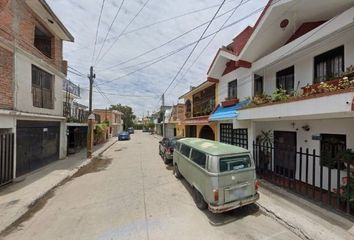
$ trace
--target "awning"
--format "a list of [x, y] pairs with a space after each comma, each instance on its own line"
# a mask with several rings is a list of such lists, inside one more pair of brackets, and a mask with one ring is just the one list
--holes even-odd
[[238, 110], [249, 104], [250, 100], [248, 99], [243, 101], [242, 101], [232, 106], [226, 107], [224, 107], [220, 104], [216, 110], [210, 115], [209, 120], [210, 121], [215, 121], [230, 120], [235, 118], [239, 115], [239, 111]]

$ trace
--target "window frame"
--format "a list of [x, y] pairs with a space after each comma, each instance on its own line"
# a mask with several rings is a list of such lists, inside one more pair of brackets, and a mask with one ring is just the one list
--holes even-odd
[[[263, 94], [264, 90], [264, 87], [263, 76], [255, 74], [254, 75], [254, 96], [257, 96]], [[257, 86], [260, 86], [260, 88], [259, 90]], [[258, 84], [257, 82], [258, 80]]]
[[[181, 144], [180, 150], [179, 150], [182, 155], [187, 158], [190, 159], [191, 149], [193, 149], [189, 146], [185, 144]], [[185, 155], [182, 150], [183, 147], [185, 147], [189, 148], [189, 152], [188, 156]]]
[[[313, 58], [314, 63], [313, 68], [313, 83], [319, 83], [322, 81], [328, 81], [334, 78], [340, 77], [343, 72], [344, 72], [345, 64], [345, 51], [344, 44], [340, 46], [332, 49], [318, 55]], [[336, 77], [334, 72], [329, 72], [334, 69], [331, 69], [332, 61], [336, 59], [338, 57], [339, 57], [341, 66], [340, 67], [341, 72]], [[324, 63], [325, 63], [324, 67], [322, 66], [323, 72], [325, 68], [326, 75], [324, 76], [319, 76], [318, 70], [317, 66]], [[331, 75], [328, 74], [333, 74]]]
[[[193, 148], [191, 148], [190, 156], [190, 160], [197, 165], [204, 169], [206, 169], [207, 157], [208, 156], [204, 153], [200, 151]], [[204, 160], [204, 165], [202, 165], [198, 162], [194, 160], [196, 159], [193, 159], [193, 154], [195, 151], [196, 153], [204, 155], [205, 159]]]
[[[295, 88], [295, 66], [293, 65], [289, 67], [288, 67], [277, 72], [276, 73], [276, 88], [286, 90], [287, 93], [291, 93]], [[281, 81], [284, 81], [284, 86], [281, 85]], [[290, 81], [290, 85], [289, 83]]]
[[[32, 64], [31, 71], [31, 78], [32, 100], [32, 106], [34, 107], [48, 109], [54, 109], [54, 75], [48, 72], [37, 66]], [[50, 98], [49, 96], [50, 101], [48, 103], [48, 99], [45, 99], [44, 94], [45, 92], [50, 93]], [[40, 94], [40, 101], [36, 101], [39, 99], [36, 99], [36, 94]], [[48, 85], [50, 86], [48, 89]], [[37, 78], [39, 79], [34, 79]]]
[[238, 94], [238, 83], [236, 78], [235, 80], [233, 80], [229, 82], [228, 83], [228, 98], [231, 99], [237, 98]]

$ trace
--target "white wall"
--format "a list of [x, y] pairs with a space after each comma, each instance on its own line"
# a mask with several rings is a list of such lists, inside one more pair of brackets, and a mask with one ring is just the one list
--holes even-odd
[[250, 69], [243, 68], [239, 68], [221, 77], [219, 83], [219, 101], [224, 101], [228, 96], [228, 83], [236, 79], [237, 79], [237, 95], [240, 100], [244, 100], [246, 97], [250, 97], [252, 94], [252, 75]]
[[312, 84], [314, 79], [314, 57], [327, 51], [333, 49], [342, 45], [344, 45], [344, 60], [345, 68], [351, 66], [349, 65], [354, 65], [354, 43], [353, 39], [354, 35], [354, 25], [346, 32], [335, 36], [332, 36], [316, 45], [305, 49], [296, 54], [294, 54], [287, 58], [279, 62], [269, 66], [257, 71], [257, 75], [258, 74], [264, 77], [264, 92], [270, 96], [274, 91], [276, 87], [276, 72], [277, 72], [286, 68], [294, 65], [295, 69], [295, 79], [294, 84], [295, 90], [299, 81], [300, 83], [299, 90], [308, 84]]
[[[291, 121], [280, 121], [258, 122], [254, 123], [255, 137], [260, 134], [262, 130], [265, 131], [271, 130], [272, 131], [285, 131], [296, 132], [297, 140], [297, 146], [298, 152], [301, 146], [305, 152], [308, 147], [310, 154], [314, 149], [317, 155], [320, 155], [320, 140], [312, 140], [312, 135], [329, 134], [342, 134], [346, 135], [346, 140], [347, 148], [354, 149], [354, 118], [347, 118], [345, 119], [331, 119], [313, 120]], [[320, 186], [320, 175], [319, 177], [320, 169], [319, 160], [317, 159], [315, 163], [315, 182], [316, 186]], [[328, 190], [328, 167], [323, 167], [323, 188]], [[337, 170], [333, 169], [331, 173], [331, 189], [336, 188], [337, 186]], [[308, 180], [312, 185], [312, 169], [313, 163], [312, 158], [309, 158], [309, 175]], [[302, 168], [302, 181], [305, 182], [305, 166], [303, 163]], [[299, 177], [299, 159], [297, 159], [296, 176], [297, 180]], [[310, 130], [306, 131], [301, 128], [305, 125], [309, 125]], [[346, 172], [341, 171], [341, 177], [346, 176]], [[256, 139], [250, 139], [251, 143]], [[251, 137], [250, 133], [248, 137]], [[294, 123], [294, 126], [291, 124]]]
[[[62, 94], [63, 79], [57, 75], [51, 70], [47, 68], [36, 59], [19, 52], [15, 52], [15, 109], [21, 111], [31, 113], [36, 113], [61, 116], [63, 115], [63, 92]], [[54, 91], [53, 95], [54, 105], [54, 109], [49, 109], [33, 107], [32, 92], [32, 64], [33, 64], [42, 69], [55, 76], [54, 79]]]

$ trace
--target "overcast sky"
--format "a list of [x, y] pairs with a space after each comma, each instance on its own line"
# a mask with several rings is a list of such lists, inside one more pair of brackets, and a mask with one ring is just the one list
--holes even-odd
[[[199, 39], [206, 26], [202, 26], [165, 46], [142, 56], [131, 59], [161, 45], [166, 42], [191, 29], [210, 20], [213, 16], [222, 0], [150, 0], [145, 7], [129, 26], [123, 35], [122, 32], [135, 15], [145, 4], [146, 0], [125, 0], [119, 13], [104, 44], [105, 37], [122, 0], [106, 0], [104, 5], [94, 59], [93, 55], [95, 38], [102, 0], [47, 0], [48, 3], [75, 38], [75, 43], [64, 42], [64, 59], [68, 60], [68, 65], [86, 75], [89, 71], [89, 67], [94, 63], [96, 75], [96, 83], [109, 99], [103, 97], [94, 88], [93, 103], [93, 108], [102, 108], [109, 107], [110, 103], [128, 105], [132, 107], [135, 114], [141, 117], [149, 112], [156, 111], [161, 104], [161, 95], [174, 77], [192, 49], [193, 45], [157, 63], [143, 69], [138, 70], [159, 57], [182, 47]], [[208, 69], [219, 47], [230, 43], [234, 37], [248, 25], [253, 26], [260, 13], [255, 11], [266, 5], [267, 0], [243, 0], [242, 4], [231, 17], [225, 25], [233, 23], [254, 12], [251, 16], [220, 32], [192, 67], [190, 66], [208, 42], [210, 38], [201, 41], [182, 72], [166, 93], [165, 100], [166, 105], [176, 104], [179, 96], [188, 91], [191, 85], [195, 86], [206, 80]], [[231, 14], [231, 10], [240, 4], [242, 0], [227, 0], [218, 15], [228, 12], [214, 21], [205, 35], [217, 31], [220, 27]], [[68, 78], [83, 88], [80, 103], [88, 105], [87, 93], [88, 79], [69, 73]], [[144, 26], [166, 19], [209, 7], [211, 8], [148, 27]], [[98, 61], [96, 60], [102, 46], [102, 50]], [[181, 80], [181, 78], [189, 67], [190, 69]], [[140, 30], [129, 33], [131, 31], [140, 28]], [[125, 64], [120, 64], [128, 60]]]

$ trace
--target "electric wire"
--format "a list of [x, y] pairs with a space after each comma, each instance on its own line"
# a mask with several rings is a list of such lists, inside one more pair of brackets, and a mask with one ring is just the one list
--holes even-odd
[[105, 2], [105, 0], [102, 0], [100, 12], [97, 25], [96, 29], [96, 33], [94, 45], [92, 57], [92, 62], [91, 60], [92, 64], [94, 59], [96, 47], [97, 43], [99, 28], [101, 20], [101, 18]]

